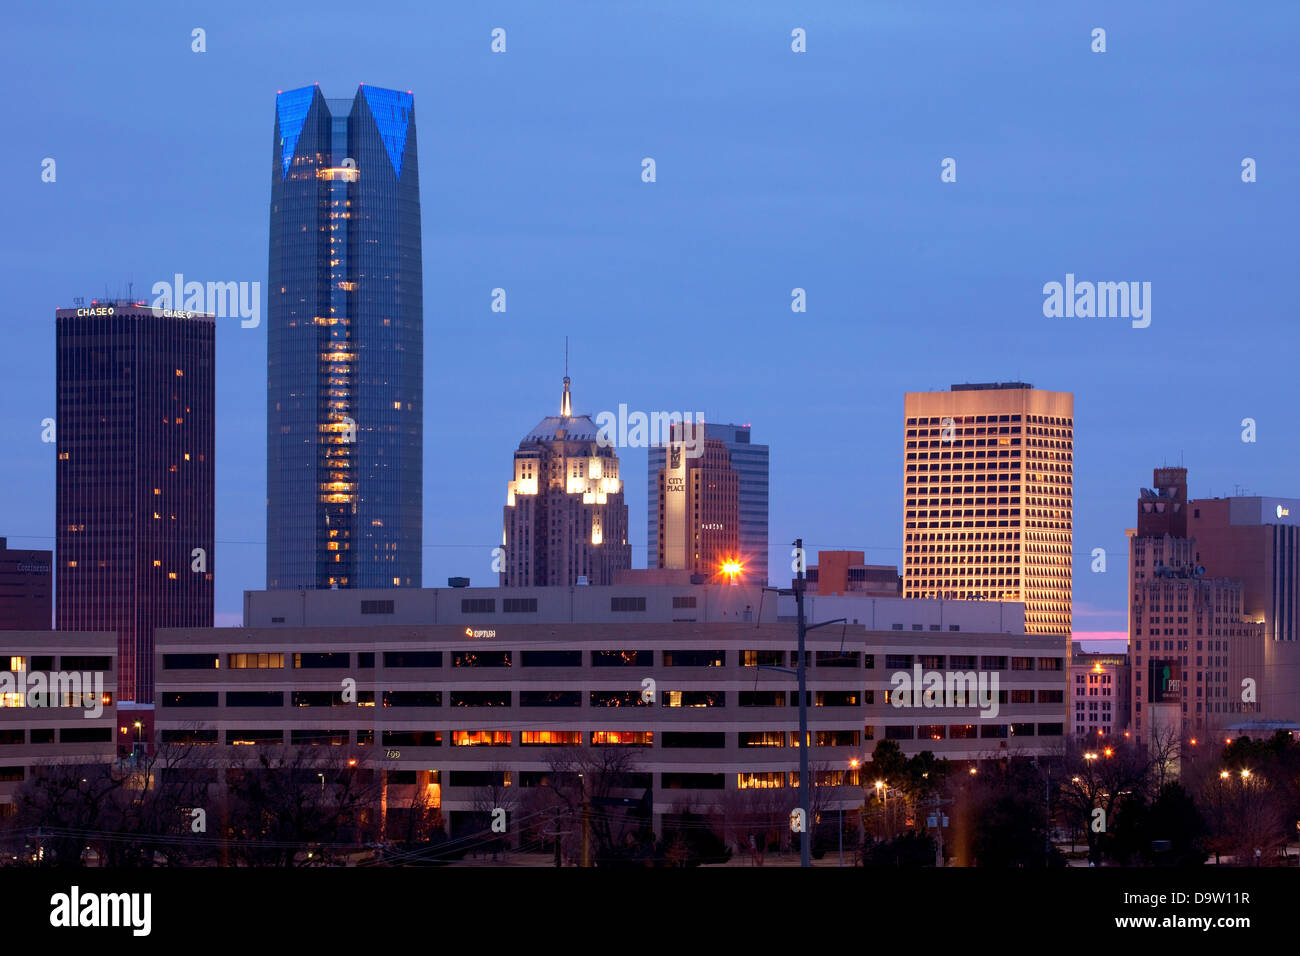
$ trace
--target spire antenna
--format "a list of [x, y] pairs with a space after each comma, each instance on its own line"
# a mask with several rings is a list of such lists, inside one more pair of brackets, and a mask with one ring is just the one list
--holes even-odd
[[572, 416], [570, 389], [570, 379], [568, 373], [568, 338], [566, 335], [565, 342], [565, 375], [563, 381], [563, 393], [562, 400], [561, 417], [568, 418]]

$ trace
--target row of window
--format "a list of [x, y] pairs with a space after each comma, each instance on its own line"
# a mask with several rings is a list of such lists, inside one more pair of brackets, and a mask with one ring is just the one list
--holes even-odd
[[[263, 707], [309, 707], [375, 707], [375, 691], [356, 691], [354, 700], [348, 700], [342, 691], [267, 691], [226, 691], [224, 706], [240, 708]], [[672, 708], [722, 708], [727, 706], [726, 690], [668, 690], [659, 694], [660, 706]], [[806, 703], [814, 707], [852, 707], [875, 704], [875, 690], [806, 690]], [[576, 689], [518, 690], [519, 707], [581, 707], [583, 692]], [[448, 701], [451, 707], [514, 707], [514, 691], [506, 690], [450, 691]], [[653, 707], [654, 698], [635, 690], [588, 690], [589, 707]], [[443, 691], [434, 690], [412, 690], [408, 691], [383, 691], [379, 699], [382, 707], [443, 707]], [[219, 691], [189, 691], [160, 693], [158, 701], [161, 708], [216, 708], [222, 705]], [[736, 704], [743, 707], [779, 707], [798, 707], [798, 691], [737, 691]], [[1019, 688], [996, 692], [999, 704], [1062, 703], [1064, 690]], [[956, 706], [966, 706], [966, 692], [956, 691]], [[891, 690], [884, 690], [882, 700], [885, 705], [891, 704]]]
[[1058, 737], [1063, 735], [1063, 723], [1034, 723], [942, 725], [890, 725], [885, 727], [884, 739], [895, 740], [987, 739], [1006, 739], [1012, 737], [1038, 736], [1043, 737]]
[[[659, 747], [665, 749], [726, 749], [728, 736], [725, 732], [662, 731], [659, 735]], [[422, 747], [443, 746], [443, 730], [386, 730], [381, 733], [381, 744], [386, 747]], [[582, 746], [585, 735], [583, 731], [557, 730], [517, 731], [519, 746]], [[449, 731], [451, 746], [513, 746], [517, 732], [504, 730]], [[294, 745], [323, 745], [344, 746], [352, 742], [352, 731], [345, 729], [305, 729], [289, 731], [289, 744]], [[654, 747], [655, 731], [591, 731], [588, 739], [593, 747], [606, 745]], [[227, 745], [281, 745], [285, 743], [285, 731], [270, 728], [227, 730], [224, 738]], [[219, 732], [215, 729], [161, 730], [161, 741], [165, 744], [218, 744]], [[856, 730], [810, 730], [813, 746], [840, 747], [859, 746], [863, 734]], [[737, 745], [743, 747], [766, 746], [785, 746], [786, 731], [737, 734]], [[355, 743], [364, 746], [374, 744], [374, 729], [355, 731]], [[798, 747], [798, 732], [789, 732], [790, 747]], [[781, 743], [752, 741], [774, 741], [779, 735]]]
[[[929, 670], [969, 670], [979, 667], [984, 670], [1063, 671], [1064, 657], [1012, 657], [992, 655], [935, 655], [885, 654], [885, 668], [892, 670], [911, 668], [916, 661]], [[662, 650], [662, 662], [664, 667], [726, 667], [727, 651], [723, 649]], [[521, 667], [582, 667], [584, 663], [582, 650], [523, 650], [518, 652]], [[654, 667], [654, 650], [595, 650], [588, 652], [590, 667], [617, 666]], [[450, 651], [451, 667], [512, 667], [515, 658], [512, 650]], [[394, 651], [381, 653], [385, 669], [412, 668], [440, 669], [443, 665], [443, 651]], [[287, 655], [293, 669], [347, 669], [352, 665], [350, 652], [304, 652]], [[815, 651], [808, 657], [812, 666], [874, 669], [876, 655], [857, 652]], [[227, 669], [285, 669], [285, 653], [227, 653]], [[221, 654], [163, 654], [163, 670], [216, 670], [221, 668]], [[797, 665], [797, 652], [777, 650], [742, 650], [738, 652], [738, 665], [748, 667]], [[375, 668], [376, 652], [358, 652], [357, 669]], [[893, 629], [902, 630], [902, 624], [893, 624]], [[959, 625], [950, 625], [949, 630], [959, 630]], [[932, 631], [940, 625], [930, 625]]]
[[[463, 788], [517, 786], [524, 788], [551, 786], [555, 775], [549, 771], [475, 771], [450, 771], [447, 775], [449, 786]], [[723, 790], [726, 786], [727, 773], [664, 772], [659, 775], [661, 789]], [[737, 775], [737, 789], [772, 789], [799, 786], [799, 772], [742, 772]], [[812, 783], [817, 787], [861, 785], [859, 770], [824, 770], [812, 772]], [[620, 782], [627, 791], [641, 792], [654, 787], [654, 774], [642, 772], [624, 773]], [[388, 770], [387, 781], [390, 785], [414, 785], [417, 781], [417, 771]], [[429, 771], [431, 776], [440, 776], [439, 771]]]
[[59, 666], [55, 668], [55, 655], [17, 655], [0, 652], [0, 661], [8, 661], [8, 672], [24, 672], [28, 671], [45, 672], [60, 670], [65, 672], [82, 671], [110, 671], [113, 667], [111, 655], [62, 655], [59, 659]]
[[[58, 730], [58, 743], [113, 743], [112, 727], [67, 727]], [[53, 728], [33, 728], [30, 732], [30, 741], [25, 741], [25, 731], [22, 727], [13, 729], [0, 729], [0, 746], [21, 745], [27, 742], [31, 744], [54, 744], [56, 732]]]
[[[461, 602], [461, 614], [494, 614], [498, 608], [496, 598], [463, 598]], [[643, 596], [624, 596], [610, 598], [610, 611], [615, 612], [645, 612], [648, 600]], [[501, 610], [505, 613], [538, 613], [538, 598], [503, 598]], [[393, 600], [362, 600], [360, 613], [389, 615], [395, 613]], [[695, 596], [673, 596], [673, 609], [695, 608], [698, 600]]]

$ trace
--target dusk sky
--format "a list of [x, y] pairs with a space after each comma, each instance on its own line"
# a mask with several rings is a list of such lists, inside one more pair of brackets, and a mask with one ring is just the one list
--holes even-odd
[[[772, 582], [788, 584], [789, 544], [865, 550], [869, 563], [902, 565], [903, 394], [965, 382], [1020, 381], [1075, 395], [1074, 631], [1082, 637], [1125, 631], [1127, 528], [1155, 465], [1185, 463], [1193, 498], [1234, 493], [1300, 496], [1295, 420], [1295, 225], [1300, 216], [1295, 170], [1298, 4], [1088, 2], [753, 2], [723, 14], [702, 3], [320, 3], [306, 14], [263, 3], [48, 3], [7, 9], [2, 50], [17, 85], [0, 106], [10, 143], [0, 158], [10, 225], [3, 233], [5, 349], [0, 350], [0, 532], [13, 547], [54, 548], [54, 444], [41, 443], [41, 421], [55, 412], [54, 310], [78, 298], [150, 297], [155, 281], [261, 282], [262, 325], [217, 320], [217, 625], [239, 624], [244, 590], [264, 587], [268, 180], [277, 91], [319, 83], [326, 96], [352, 98], [359, 82], [413, 91], [419, 142], [425, 293], [424, 586], [443, 586], [452, 574], [490, 585], [513, 449], [529, 427], [559, 410], [566, 334], [576, 410], [702, 411], [708, 421], [753, 424], [753, 441], [771, 445]], [[1076, 279], [1151, 283], [1151, 326], [1134, 329], [1127, 318], [1045, 318], [1043, 285]], [[646, 566], [646, 450], [621, 448], [635, 567]], [[1093, 548], [1107, 549], [1108, 572], [1091, 573]], [[807, 53], [791, 52], [792, 29], [807, 31]], [[793, 288], [806, 289], [807, 313], [791, 312]], [[507, 290], [508, 312], [490, 310], [495, 287]], [[957, 182], [940, 182], [944, 158], [956, 159]], [[491, 30], [506, 30], [507, 52], [491, 52]], [[206, 30], [206, 53], [191, 52], [193, 28]], [[642, 182], [643, 157], [656, 160], [657, 182]], [[1256, 160], [1258, 182], [1241, 181], [1245, 157]], [[1093, 28], [1106, 30], [1106, 52], [1091, 51]], [[1243, 418], [1257, 422], [1257, 442], [1242, 441]], [[56, 160], [56, 182], [41, 181], [45, 157]]]

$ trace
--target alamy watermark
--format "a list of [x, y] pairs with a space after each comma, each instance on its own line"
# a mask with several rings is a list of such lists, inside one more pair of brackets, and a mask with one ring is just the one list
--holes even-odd
[[82, 672], [0, 671], [0, 705], [36, 708], [66, 707], [83, 709], [88, 720], [102, 716], [104, 701], [103, 672]]
[[1106, 282], [1076, 281], [1073, 273], [1067, 273], [1064, 284], [1054, 281], [1044, 284], [1042, 291], [1044, 295], [1043, 313], [1046, 318], [1089, 318], [1131, 318], [1132, 328], [1147, 328], [1151, 321], [1151, 282]]
[[183, 274], [176, 273], [171, 283], [160, 281], [153, 284], [151, 291], [155, 298], [150, 305], [156, 315], [169, 317], [179, 312], [207, 312], [219, 318], [240, 318], [242, 328], [254, 328], [260, 326], [260, 282], [211, 282], [185, 281]]
[[626, 448], [679, 445], [683, 447], [687, 458], [698, 458], [704, 454], [705, 423], [703, 413], [664, 411], [645, 412], [637, 411], [628, 412], [628, 405], [620, 403], [617, 413], [603, 410], [594, 417], [599, 430], [596, 439], [598, 446]]
[[979, 707], [981, 718], [992, 719], [999, 713], [999, 676], [997, 672], [981, 671], [955, 672], [925, 671], [916, 663], [911, 671], [897, 671], [891, 677], [892, 690], [890, 702], [894, 708], [913, 707], [944, 708]]

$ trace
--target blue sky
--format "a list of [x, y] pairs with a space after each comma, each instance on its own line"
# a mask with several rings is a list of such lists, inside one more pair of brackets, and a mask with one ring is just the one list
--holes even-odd
[[[0, 159], [9, 227], [0, 236], [6, 268], [0, 377], [0, 531], [17, 547], [54, 547], [54, 445], [40, 443], [41, 419], [54, 414], [54, 308], [171, 278], [266, 282], [270, 151], [276, 91], [319, 82], [327, 96], [351, 97], [361, 82], [413, 91], [418, 128], [425, 267], [425, 586], [458, 574], [487, 585], [513, 449], [527, 428], [557, 410], [568, 334], [576, 409], [702, 410], [710, 421], [752, 422], [754, 439], [771, 445], [773, 578], [789, 559], [785, 542], [864, 549], [872, 563], [902, 563], [902, 393], [970, 381], [1020, 380], [1076, 394], [1075, 631], [1104, 633], [1124, 630], [1126, 528], [1153, 466], [1184, 461], [1195, 497], [1234, 491], [1300, 496], [1294, 415], [1296, 146], [1294, 43], [1300, 6], [1277, 1], [1242, 9], [1218, 3], [869, 2], [865, 3], [332, 3], [46, 3], [7, 10], [2, 48], [11, 86], [0, 110], [10, 140]], [[238, 623], [243, 591], [264, 584], [266, 326], [245, 330], [233, 319], [218, 323], [217, 622]], [[1044, 318], [1042, 286], [1069, 273], [1086, 280], [1152, 282], [1152, 321]], [[635, 566], [645, 562], [645, 450], [623, 451]], [[1089, 571], [1094, 547], [1108, 549], [1108, 573]], [[507, 289], [508, 313], [490, 311], [492, 288]], [[807, 289], [807, 313], [790, 312], [792, 288]], [[957, 183], [939, 181], [943, 158], [957, 159]], [[1257, 160], [1258, 182], [1241, 182], [1242, 158]], [[656, 159], [657, 183], [641, 182], [642, 157]], [[489, 51], [494, 27], [506, 29], [507, 53]], [[807, 53], [790, 51], [793, 28], [807, 30]], [[1257, 420], [1258, 441], [1242, 442], [1242, 418]], [[1106, 29], [1107, 52], [1090, 51], [1093, 28]], [[57, 182], [41, 182], [43, 158], [57, 160]], [[191, 52], [192, 28], [205, 29], [207, 52]]]

